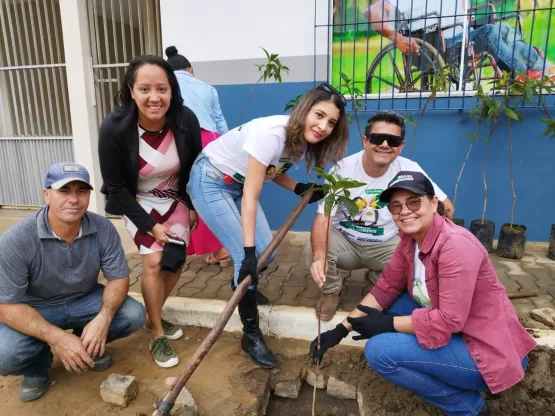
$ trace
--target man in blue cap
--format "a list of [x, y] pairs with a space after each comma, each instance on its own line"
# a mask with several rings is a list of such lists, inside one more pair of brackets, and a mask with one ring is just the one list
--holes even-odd
[[[52, 348], [68, 371], [103, 371], [112, 365], [112, 358], [105, 348], [106, 343], [128, 336], [142, 327], [146, 315], [140, 303], [127, 296], [129, 285], [129, 270], [119, 236], [113, 224], [105, 218], [87, 211], [92, 188], [88, 171], [78, 163], [55, 163], [46, 174], [44, 194], [46, 206], [33, 215], [10, 227], [0, 239], [0, 375], [24, 375], [20, 388], [20, 398], [24, 401], [36, 400], [46, 393], [49, 386], [48, 373], [53, 357]], [[105, 287], [97, 283], [101, 269], [107, 281]]]

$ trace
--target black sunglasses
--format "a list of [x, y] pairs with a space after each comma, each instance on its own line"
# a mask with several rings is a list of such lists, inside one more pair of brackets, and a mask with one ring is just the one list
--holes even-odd
[[381, 145], [386, 140], [389, 147], [399, 147], [403, 142], [403, 138], [399, 136], [390, 134], [382, 133], [371, 133], [367, 136], [370, 143], [376, 145]]
[[317, 88], [320, 88], [329, 93], [332, 94], [338, 95], [344, 107], [345, 105], [346, 107], [347, 102], [346, 98], [335, 88], [331, 85], [327, 83], [323, 83]]

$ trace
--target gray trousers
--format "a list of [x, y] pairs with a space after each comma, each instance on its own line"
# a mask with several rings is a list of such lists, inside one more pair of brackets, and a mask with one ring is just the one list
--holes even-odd
[[[391, 258], [400, 240], [397, 235], [385, 243], [376, 245], [360, 245], [350, 239], [332, 226], [329, 238], [328, 261], [328, 268], [326, 276], [326, 281], [323, 289], [325, 294], [337, 294], [341, 292], [343, 283], [343, 277], [341, 276], [340, 269], [345, 270], [369, 269], [369, 271], [380, 273]], [[310, 237], [305, 246], [305, 256], [309, 270], [313, 261], [313, 256]]]

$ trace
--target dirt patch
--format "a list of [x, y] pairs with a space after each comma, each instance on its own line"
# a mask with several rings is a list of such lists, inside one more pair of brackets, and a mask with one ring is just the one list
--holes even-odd
[[[5, 415], [67, 416], [80, 415], [86, 416], [151, 415], [152, 404], [166, 393], [165, 378], [177, 376], [208, 333], [207, 329], [202, 329], [197, 337], [187, 340], [171, 341], [182, 361], [178, 367], [170, 369], [160, 369], [153, 362], [148, 352], [149, 335], [142, 330], [128, 339], [110, 344], [109, 349], [114, 358], [114, 367], [103, 373], [90, 372], [83, 374], [68, 373], [56, 357], [49, 377], [55, 383], [44, 397], [35, 402], [23, 403], [18, 400], [18, 389], [21, 377], [0, 377], [0, 407]], [[306, 368], [315, 368], [308, 356], [308, 342], [285, 339], [267, 338], [270, 348], [277, 353], [278, 369], [264, 370], [257, 367], [241, 349], [239, 334], [223, 334], [200, 365], [187, 385], [198, 407], [199, 416], [240, 416], [260, 414], [275, 380], [288, 380], [300, 373], [306, 375]], [[340, 381], [358, 386], [360, 401], [331, 398], [324, 389], [317, 389], [317, 415], [322, 416], [359, 416], [359, 407], [365, 415], [388, 416], [435, 416], [443, 413], [421, 400], [415, 395], [384, 380], [369, 368], [364, 358], [362, 349], [339, 346], [329, 352], [321, 366], [321, 372], [327, 377], [331, 374]], [[530, 361], [525, 380], [517, 386], [501, 394], [486, 396], [494, 415], [530, 415], [555, 416], [555, 355], [553, 351], [539, 346], [530, 356]], [[99, 385], [112, 373], [135, 376], [139, 384], [139, 395], [125, 410], [105, 403], [100, 398]], [[272, 398], [268, 410], [269, 416], [286, 415], [310, 416], [312, 388], [304, 383], [299, 399]]]
[[[267, 411], [267, 416], [312, 416], [312, 406], [313, 388], [306, 384], [304, 384], [297, 399], [288, 399], [280, 397], [272, 396]], [[358, 403], [354, 400], [344, 400], [331, 397], [321, 390], [317, 392], [317, 399], [315, 413], [318, 416], [359, 416]]]
[[537, 347], [529, 356], [529, 363], [524, 380], [516, 386], [498, 395], [488, 395], [487, 399], [493, 415], [530, 415], [555, 416], [555, 354], [554, 350], [544, 347]]

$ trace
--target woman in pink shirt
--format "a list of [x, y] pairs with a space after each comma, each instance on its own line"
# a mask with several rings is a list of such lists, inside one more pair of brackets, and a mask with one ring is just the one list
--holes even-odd
[[387, 204], [400, 233], [401, 241], [374, 288], [348, 317], [334, 329], [323, 333], [319, 350], [313, 340], [310, 352], [312, 356], [321, 359], [327, 349], [336, 345], [352, 330], [360, 334], [352, 339], [369, 339], [365, 347], [366, 360], [375, 371], [391, 382], [412, 391], [425, 400], [443, 410], [449, 415], [476, 415], [485, 416], [491, 414], [480, 392], [498, 393], [513, 386], [523, 379], [528, 360], [527, 355], [537, 344], [520, 323], [504, 287], [499, 281], [487, 252], [471, 233], [442, 216], [442, 207], [428, 178], [421, 172], [398, 172], [379, 199]]

